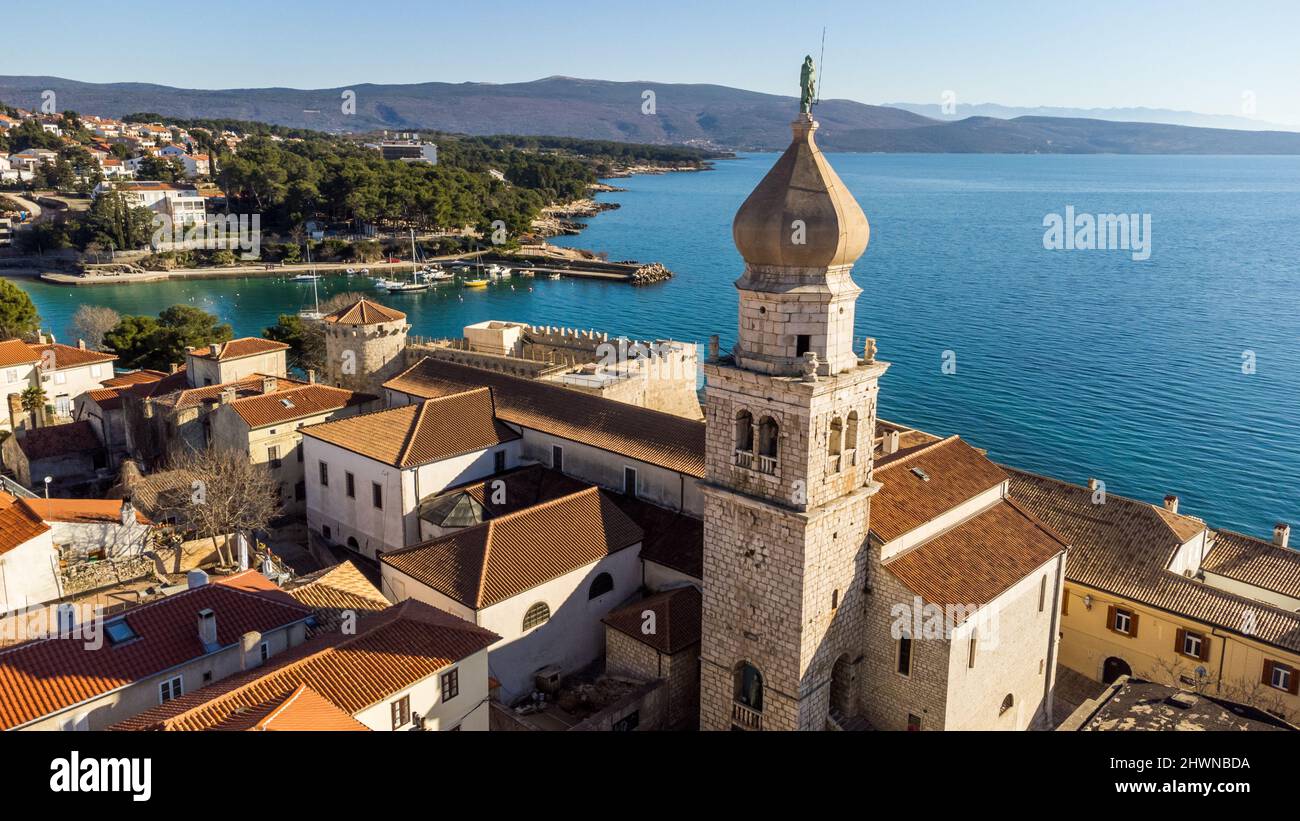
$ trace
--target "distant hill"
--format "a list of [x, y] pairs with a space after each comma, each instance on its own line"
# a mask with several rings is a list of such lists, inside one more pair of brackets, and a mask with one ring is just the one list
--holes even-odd
[[[435, 83], [354, 86], [315, 90], [279, 88], [212, 90], [191, 90], [141, 83], [94, 84], [49, 77], [0, 76], [0, 100], [14, 106], [36, 108], [45, 89], [56, 90], [59, 109], [111, 116], [147, 111], [178, 118], [232, 118], [327, 131], [434, 130], [475, 135], [498, 134], [548, 135], [662, 144], [681, 144], [743, 150], [773, 150], [789, 144], [788, 124], [798, 106], [793, 98], [712, 85], [606, 81], [556, 77], [515, 84]], [[816, 108], [822, 127], [820, 142], [828, 150], [902, 152], [1051, 153], [1155, 153], [1300, 154], [1300, 134], [1268, 131], [1253, 132], [1073, 118], [1021, 117], [1007, 120], [979, 116], [947, 123], [902, 109], [829, 99]], [[345, 89], [356, 93], [356, 114], [341, 112]], [[654, 91], [654, 113], [643, 113], [645, 91]]]
[[1300, 132], [1300, 126], [1285, 125], [1242, 116], [1213, 114], [1147, 107], [1079, 108], [1051, 106], [1008, 106], [994, 103], [956, 104], [952, 113], [945, 113], [944, 106], [938, 103], [885, 103], [889, 107], [897, 108], [941, 121], [954, 121], [972, 117], [992, 117], [1002, 119], [1010, 119], [1027, 116], [1131, 122], [1256, 131], [1277, 131]]

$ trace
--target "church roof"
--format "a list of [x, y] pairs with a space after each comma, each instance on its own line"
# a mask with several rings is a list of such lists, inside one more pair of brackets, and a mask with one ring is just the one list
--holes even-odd
[[751, 266], [770, 266], [794, 268], [820, 268], [852, 264], [866, 249], [871, 231], [865, 214], [815, 143], [814, 134], [818, 125], [809, 118], [794, 121], [792, 143], [742, 205], [733, 221], [733, 239], [744, 260]]
[[704, 477], [705, 422], [582, 393], [557, 385], [497, 373], [426, 357], [404, 372], [383, 384], [388, 389], [421, 398], [444, 397], [482, 386], [491, 386], [497, 417], [506, 422], [578, 442], [699, 478]]
[[1006, 472], [958, 437], [954, 436], [915, 449], [899, 458], [877, 462], [875, 477], [884, 486], [871, 500], [870, 529], [882, 542], [889, 542], [936, 518], [951, 509], [1007, 480]]
[[322, 318], [324, 322], [359, 325], [377, 324], [404, 320], [407, 316], [402, 312], [365, 298], [361, 298], [352, 304], [327, 315]]
[[[693, 585], [656, 593], [608, 613], [603, 620], [605, 624], [658, 651], [670, 655], [699, 643], [701, 635], [702, 599], [700, 591]], [[654, 630], [646, 633], [647, 611], [654, 614]]]

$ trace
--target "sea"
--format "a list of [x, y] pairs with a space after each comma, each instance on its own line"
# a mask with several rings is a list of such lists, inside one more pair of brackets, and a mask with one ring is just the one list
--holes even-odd
[[[878, 340], [878, 358], [893, 363], [881, 385], [880, 415], [941, 435], [957, 433], [1001, 462], [1078, 483], [1100, 478], [1109, 492], [1159, 503], [1167, 493], [1181, 497], [1181, 511], [1206, 519], [1211, 525], [1268, 537], [1276, 520], [1300, 524], [1300, 157], [832, 154], [828, 157], [869, 217], [872, 240], [853, 273], [860, 288], [855, 334]], [[594, 217], [580, 235], [555, 239], [555, 243], [606, 252], [611, 260], [661, 261], [676, 274], [666, 283], [645, 287], [587, 281], [518, 278], [477, 291], [450, 287], [422, 294], [377, 296], [407, 313], [415, 335], [457, 337], [465, 324], [491, 319], [600, 330], [641, 340], [670, 338], [701, 343], [719, 333], [725, 351], [734, 342], [737, 323], [735, 281], [743, 267], [729, 230], [736, 210], [777, 158], [775, 154], [743, 154], [703, 172], [637, 176], [610, 181], [627, 190], [598, 195], [622, 206]], [[71, 316], [82, 303], [105, 304], [121, 313], [153, 314], [174, 303], [198, 305], [233, 325], [237, 335], [258, 335], [279, 316], [311, 305], [312, 287], [279, 278], [253, 277], [78, 288], [16, 279], [31, 295], [48, 327], [66, 341]], [[320, 295], [369, 288], [364, 280], [337, 275], [321, 279]], [[1107, 215], [1121, 216], [1130, 236], [1125, 244], [1114, 219], [1089, 240], [1087, 223], [1106, 225]]]

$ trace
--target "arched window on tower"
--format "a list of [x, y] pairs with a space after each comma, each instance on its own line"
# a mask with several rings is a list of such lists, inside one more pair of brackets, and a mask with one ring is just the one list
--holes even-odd
[[736, 414], [735, 423], [735, 442], [736, 464], [742, 467], [749, 468], [753, 467], [754, 445], [754, 424], [752, 414], [746, 410], [741, 410]]
[[832, 472], [839, 472], [841, 468], [841, 453], [843, 441], [843, 422], [839, 417], [835, 417], [831, 420], [828, 439], [828, 445], [829, 467]]
[[734, 703], [743, 709], [732, 711], [738, 722], [747, 726], [761, 721], [761, 714], [763, 707], [764, 684], [761, 672], [749, 662], [741, 662], [734, 670]]
[[758, 427], [758, 468], [760, 472], [771, 474], [775, 473], [779, 454], [778, 449], [779, 427], [776, 421], [769, 416], [764, 416], [760, 421]]
[[856, 453], [858, 446], [858, 439], [859, 417], [857, 411], [853, 411], [848, 415], [844, 436], [844, 453], [846, 461], [850, 465], [856, 465]]

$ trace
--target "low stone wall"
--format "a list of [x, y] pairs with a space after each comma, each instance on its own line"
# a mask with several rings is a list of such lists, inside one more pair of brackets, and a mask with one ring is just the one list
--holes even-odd
[[153, 574], [155, 566], [152, 560], [143, 556], [137, 556], [124, 559], [89, 562], [81, 562], [70, 565], [63, 573], [63, 588], [65, 597], [88, 591], [149, 577]]

